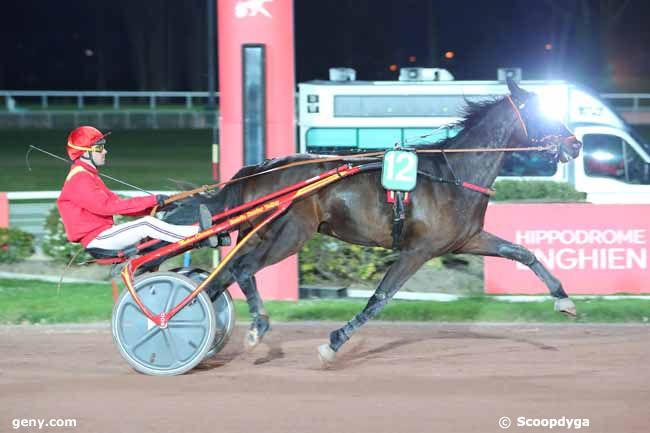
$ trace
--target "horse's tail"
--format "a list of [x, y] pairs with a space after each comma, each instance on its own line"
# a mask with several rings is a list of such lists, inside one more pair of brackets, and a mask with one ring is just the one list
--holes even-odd
[[[177, 207], [164, 215], [163, 220], [172, 224], [194, 224], [198, 219], [198, 209], [200, 204], [205, 204], [213, 215], [217, 214], [242, 204], [243, 200], [243, 182], [236, 182], [227, 185], [217, 192], [197, 195], [185, 198], [175, 203]], [[246, 166], [239, 170], [233, 177], [235, 179], [255, 173], [259, 168], [259, 166]]]
[[[204, 197], [201, 201], [206, 204], [213, 215], [235, 207], [243, 203], [243, 182], [235, 182], [225, 186], [215, 194]], [[236, 179], [247, 176], [256, 172], [259, 167], [254, 165], [252, 166], [247, 166], [242, 168], [234, 175], [232, 179]]]

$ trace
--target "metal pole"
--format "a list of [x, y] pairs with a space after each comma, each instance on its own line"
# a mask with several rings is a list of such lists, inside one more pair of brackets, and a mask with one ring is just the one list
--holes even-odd
[[[216, 50], [215, 43], [216, 0], [206, 0], [207, 12], [207, 39], [206, 44], [208, 64], [208, 108], [207, 112], [211, 122], [212, 128], [212, 171], [213, 179], [218, 183], [220, 179], [219, 166], [218, 131], [218, 124], [216, 114], [216, 103], [215, 92], [216, 88], [215, 81], [215, 62]], [[220, 261], [220, 254], [219, 249], [213, 249], [212, 260], [213, 267], [217, 267]]]
[[[207, 12], [207, 41], [206, 45], [207, 49], [208, 68], [207, 72], [208, 78], [208, 111], [214, 113], [216, 107], [215, 100], [215, 18], [216, 20], [215, 4], [216, 0], [206, 0]], [[216, 142], [214, 139], [212, 143]]]
[[216, 92], [215, 77], [216, 63], [215, 65], [216, 49], [215, 44], [216, 0], [206, 0], [207, 14], [207, 40], [206, 45], [207, 49], [208, 69], [208, 105], [207, 113], [212, 129], [212, 170], [213, 180], [218, 182], [220, 177], [219, 168], [218, 122], [216, 114]]

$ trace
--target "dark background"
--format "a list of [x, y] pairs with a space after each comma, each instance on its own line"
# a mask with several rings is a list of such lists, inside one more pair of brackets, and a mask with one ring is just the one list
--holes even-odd
[[[297, 82], [318, 78], [328, 78], [328, 67], [345, 66], [357, 69], [357, 80], [397, 79], [398, 72], [389, 71], [389, 65], [448, 68], [459, 79], [495, 79], [498, 66], [522, 67], [524, 79], [556, 78], [576, 81], [603, 91], [646, 91], [650, 89], [650, 61], [646, 54], [650, 41], [650, 2], [643, 0], [481, 0], [428, 1], [424, 0], [294, 0]], [[0, 32], [0, 89], [19, 90], [46, 89], [77, 90], [207, 90], [207, 21], [205, 0], [114, 0], [110, 2], [81, 0], [23, 0], [3, 2]], [[450, 50], [456, 54], [452, 60], [444, 60], [444, 53]]]

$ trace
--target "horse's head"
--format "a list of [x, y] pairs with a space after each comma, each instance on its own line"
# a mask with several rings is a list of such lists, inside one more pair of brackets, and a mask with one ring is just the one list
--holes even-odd
[[528, 92], [520, 87], [508, 77], [507, 83], [510, 94], [509, 98], [513, 108], [521, 121], [520, 138], [534, 146], [548, 146], [551, 154], [556, 161], [567, 162], [577, 157], [582, 145], [562, 121], [549, 118], [541, 109], [539, 97], [534, 93]]

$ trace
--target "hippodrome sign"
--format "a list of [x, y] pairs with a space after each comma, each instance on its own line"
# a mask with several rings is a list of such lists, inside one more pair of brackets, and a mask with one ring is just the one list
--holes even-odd
[[[539, 204], [495, 204], [488, 207], [485, 229], [503, 238], [525, 246], [561, 281], [568, 294], [579, 294], [650, 293], [650, 276], [648, 250], [648, 243], [650, 239], [650, 205]], [[547, 289], [527, 267], [505, 259], [485, 258], [485, 291], [489, 293], [548, 294]]]

